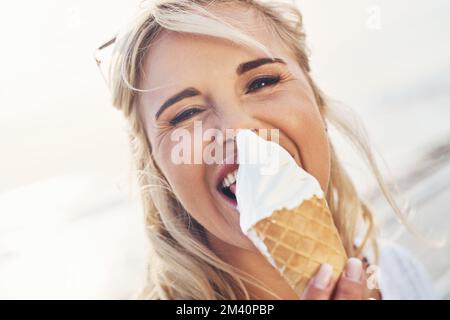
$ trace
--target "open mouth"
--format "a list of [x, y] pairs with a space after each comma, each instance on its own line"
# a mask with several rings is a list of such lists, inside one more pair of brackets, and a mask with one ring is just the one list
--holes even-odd
[[217, 189], [226, 201], [236, 207], [237, 203], [237, 202], [235, 194], [236, 190], [236, 180], [237, 168], [227, 173], [220, 182], [217, 187]]

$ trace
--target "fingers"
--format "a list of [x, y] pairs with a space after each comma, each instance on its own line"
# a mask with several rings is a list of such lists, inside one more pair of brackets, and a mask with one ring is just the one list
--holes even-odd
[[319, 270], [315, 276], [311, 279], [306, 288], [301, 299], [306, 300], [326, 300], [330, 299], [332, 294], [335, 281], [333, 278], [333, 270], [331, 265], [327, 264], [322, 264]]
[[365, 289], [365, 276], [361, 260], [354, 258], [350, 258], [347, 263], [344, 271], [336, 285], [336, 281], [333, 278], [333, 270], [331, 265], [327, 264], [322, 264], [315, 277], [311, 279], [303, 294], [302, 299], [307, 300], [327, 300], [331, 299], [342, 300], [359, 300], [364, 299]]
[[339, 300], [359, 300], [364, 299], [365, 287], [365, 276], [361, 260], [354, 258], [350, 258], [347, 263], [345, 270], [341, 276], [336, 287], [334, 295], [334, 299]]

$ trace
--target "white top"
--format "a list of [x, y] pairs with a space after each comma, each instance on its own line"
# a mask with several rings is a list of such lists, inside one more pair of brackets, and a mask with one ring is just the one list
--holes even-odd
[[380, 254], [378, 274], [378, 281], [383, 300], [411, 300], [436, 299], [438, 298], [434, 292], [431, 280], [423, 265], [405, 248], [391, 241], [385, 240], [379, 240]]

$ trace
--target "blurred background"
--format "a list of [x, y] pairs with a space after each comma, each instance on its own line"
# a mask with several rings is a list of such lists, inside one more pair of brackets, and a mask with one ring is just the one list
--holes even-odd
[[[0, 4], [0, 34], [2, 41], [0, 67], [0, 298], [88, 298], [129, 298], [143, 285], [147, 250], [138, 192], [133, 177], [122, 115], [111, 107], [107, 88], [93, 59], [94, 49], [113, 36], [138, 8], [139, 0], [92, 1], [82, 0], [45, 0], [20, 2], [4, 1]], [[302, 12], [311, 53], [313, 76], [326, 94], [344, 107], [353, 109], [364, 123], [383, 166], [383, 172], [393, 181], [397, 181], [402, 200], [412, 209], [414, 222], [421, 232], [433, 239], [444, 240], [450, 229], [450, 45], [448, 41], [450, 2], [446, 0], [421, 1], [417, 0], [297, 0]], [[392, 212], [375, 190], [373, 181], [350, 147], [335, 136], [339, 153], [357, 184], [374, 209], [383, 237], [393, 239], [406, 246], [421, 260], [430, 274], [439, 297], [450, 299], [450, 246], [432, 247], [401, 230]]]

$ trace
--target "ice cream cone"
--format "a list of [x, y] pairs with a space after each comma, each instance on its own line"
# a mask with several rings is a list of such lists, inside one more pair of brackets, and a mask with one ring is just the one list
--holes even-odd
[[[236, 194], [240, 216], [241, 229], [268, 260], [281, 274], [300, 297], [309, 281], [316, 273], [322, 263], [329, 263], [333, 268], [333, 272], [335, 279], [339, 276], [345, 265], [347, 258], [346, 253], [321, 188], [317, 180], [297, 165], [291, 155], [276, 143], [264, 140], [248, 129], [238, 133], [238, 160], [240, 154], [258, 145], [266, 147], [268, 157], [260, 163], [247, 164], [240, 162], [237, 175]], [[278, 169], [271, 174], [263, 174], [260, 166], [272, 164], [278, 160]]]
[[258, 221], [251, 229], [258, 238], [263, 242], [277, 269], [283, 276], [298, 295], [301, 296], [310, 279], [315, 275], [322, 263], [329, 263], [333, 268], [333, 274], [336, 279], [342, 271], [347, 259], [346, 253], [326, 203], [325, 199], [314, 197], [304, 201], [297, 207], [291, 210], [283, 209], [275, 211], [270, 217]]

